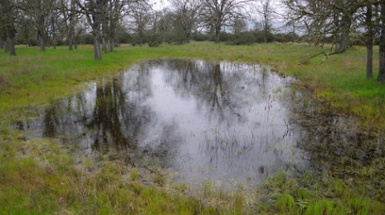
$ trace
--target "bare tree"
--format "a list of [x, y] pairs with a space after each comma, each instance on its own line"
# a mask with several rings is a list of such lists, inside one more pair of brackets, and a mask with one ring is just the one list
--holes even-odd
[[106, 6], [107, 6], [104, 18], [103, 27], [104, 35], [105, 49], [103, 50], [111, 52], [114, 51], [115, 43], [115, 38], [119, 22], [122, 18], [124, 15], [126, 8], [124, 7], [130, 5], [131, 1], [123, 0], [108, 0]]
[[326, 35], [331, 33], [330, 28], [329, 17], [330, 15], [328, 7], [328, 2], [323, 1], [319, 0], [282, 0], [283, 4], [287, 7], [287, 11], [285, 17], [288, 26], [297, 23], [305, 28], [305, 36], [309, 39], [306, 41], [312, 44], [318, 45]]
[[361, 4], [359, 4], [359, 0], [335, 0], [332, 5], [333, 9], [334, 32], [335, 42], [336, 47], [335, 48], [335, 52], [343, 52], [347, 50], [351, 46], [350, 41], [350, 35], [353, 30], [352, 29], [356, 13]]
[[283, 0], [284, 5], [286, 5], [289, 10], [288, 16], [286, 17], [289, 22], [302, 22], [306, 28], [310, 43], [318, 44], [326, 37], [332, 34], [334, 38], [335, 52], [338, 53], [344, 52], [350, 45], [350, 35], [352, 31], [352, 24], [357, 11], [361, 6], [361, 0], [307, 0]]
[[81, 11], [85, 16], [89, 25], [90, 25], [92, 29], [92, 33], [94, 41], [94, 59], [97, 60], [102, 60], [101, 46], [101, 42], [102, 34], [101, 27], [103, 18], [102, 17], [103, 11], [103, 6], [106, 0], [89, 0], [83, 1], [79, 0], [75, 0], [77, 5], [80, 7]]
[[49, 19], [48, 26], [48, 31], [47, 29], [48, 34], [48, 38], [53, 48], [56, 49], [56, 48], [58, 37], [60, 33], [60, 26], [62, 22], [62, 19], [60, 10], [60, 6], [57, 6], [60, 4], [59, 0], [53, 0], [52, 7]]
[[37, 32], [37, 35], [41, 51], [45, 51], [45, 47], [49, 44], [49, 31], [52, 24], [52, 14], [54, 10], [54, 5], [57, 3], [53, 0], [22, 0], [18, 5], [23, 11], [25, 16], [32, 21]]
[[147, 33], [147, 31], [151, 28], [150, 23], [152, 16], [153, 11], [150, 5], [144, 2], [134, 2], [131, 6], [128, 12], [128, 18], [129, 18], [128, 22], [130, 30], [133, 31], [136, 36], [137, 41], [139, 45], [143, 45], [144, 44]]
[[75, 38], [75, 27], [78, 19], [77, 6], [75, 2], [75, 0], [60, 0], [60, 11], [63, 18], [63, 22], [65, 30], [65, 33], [67, 37], [68, 49], [73, 51], [73, 47]]
[[[179, 30], [176, 26], [174, 13], [169, 11], [167, 7], [161, 11], [161, 16], [160, 16], [158, 21], [157, 22], [157, 32], [161, 38], [162, 41], [165, 42], [170, 43], [174, 41], [175, 40], [175, 36], [180, 34]], [[183, 41], [177, 39], [181, 39], [177, 36], [176, 40], [181, 43], [185, 40], [183, 37]]]
[[173, 12], [176, 28], [180, 29], [183, 33], [185, 38], [185, 42], [189, 43], [190, 42], [191, 34], [194, 29], [197, 25], [198, 24], [199, 12], [201, 5], [200, 6], [200, 1], [196, 0], [171, 0], [171, 3], [175, 9]]
[[215, 33], [215, 42], [218, 43], [220, 42], [220, 36], [222, 28], [230, 24], [229, 21], [233, 20], [235, 17], [240, 18], [248, 17], [247, 6], [253, 2], [250, 0], [202, 0], [201, 6], [200, 15], [203, 21], [209, 29], [213, 29]]
[[239, 37], [241, 32], [245, 31], [247, 26], [246, 21], [243, 19], [237, 17], [233, 20], [232, 24], [233, 22], [232, 26], [234, 33], [235, 38]]
[[262, 0], [260, 3], [260, 7], [258, 7], [257, 11], [261, 17], [261, 21], [262, 29], [264, 36], [264, 42], [267, 43], [268, 43], [268, 37], [271, 33], [272, 29], [272, 22], [274, 18], [274, 9], [273, 11], [271, 0]]
[[323, 39], [328, 35], [334, 35], [335, 52], [330, 54], [343, 53], [350, 45], [350, 37], [352, 32], [355, 32], [355, 28], [360, 27], [365, 27], [365, 44], [367, 48], [366, 78], [373, 78], [373, 43], [377, 28], [380, 34], [379, 55], [379, 70], [377, 80], [385, 83], [385, 0], [329, 0], [325, 1], [317, 0], [282, 0], [288, 9], [288, 16], [291, 23], [298, 22], [303, 22], [308, 31], [308, 35], [312, 36], [317, 35], [316, 42]]

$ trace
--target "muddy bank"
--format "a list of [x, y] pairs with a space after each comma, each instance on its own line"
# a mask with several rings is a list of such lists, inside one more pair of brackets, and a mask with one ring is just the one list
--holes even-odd
[[302, 90], [298, 90], [290, 95], [293, 102], [292, 110], [293, 114], [292, 119], [298, 122], [303, 129], [300, 140], [296, 146], [307, 152], [308, 159], [311, 169], [326, 177], [330, 176], [357, 181], [375, 189], [385, 187], [379, 183], [385, 179], [385, 166], [383, 162], [383, 158], [385, 153], [384, 137], [382, 128], [368, 128], [363, 126], [358, 117], [341, 115], [330, 107], [326, 102], [314, 100], [310, 93]]

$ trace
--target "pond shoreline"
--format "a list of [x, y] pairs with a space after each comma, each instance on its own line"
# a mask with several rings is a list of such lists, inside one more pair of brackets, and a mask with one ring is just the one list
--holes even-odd
[[232, 190], [239, 184], [244, 184], [249, 189], [263, 182], [267, 176], [279, 171], [291, 172], [292, 167], [304, 169], [306, 161], [302, 160], [302, 153], [295, 146], [299, 132], [298, 124], [289, 119], [292, 102], [281, 99], [290, 93], [292, 78], [281, 78], [263, 66], [257, 65], [223, 62], [211, 62], [200, 60], [184, 60], [169, 59], [165, 60], [153, 60], [133, 66], [128, 70], [110, 78], [105, 78], [100, 82], [91, 82], [80, 92], [70, 97], [51, 101], [49, 106], [37, 109], [38, 116], [32, 120], [19, 120], [12, 126], [23, 132], [27, 141], [34, 138], [55, 138], [64, 145], [80, 152], [87, 156], [97, 151], [102, 155], [127, 152], [125, 160], [139, 166], [146, 163], [168, 169], [176, 173], [178, 182], [193, 184], [198, 187], [205, 181], [215, 181], [227, 190]]

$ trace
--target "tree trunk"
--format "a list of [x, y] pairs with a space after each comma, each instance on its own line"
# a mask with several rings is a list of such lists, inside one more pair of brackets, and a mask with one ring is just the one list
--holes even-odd
[[14, 27], [14, 21], [12, 15], [12, 9], [11, 4], [9, 0], [5, 0], [3, 3], [3, 10], [5, 17], [5, 24], [7, 39], [6, 48], [10, 53], [11, 56], [16, 56], [15, 48], [14, 44], [14, 40], [16, 32], [15, 28]]
[[218, 26], [215, 30], [215, 43], [219, 43], [220, 41], [220, 26], [218, 29]]
[[10, 45], [8, 40], [8, 38], [5, 42], [4, 48], [5, 52], [9, 52], [10, 50]]
[[109, 17], [107, 16], [108, 12], [108, 1], [102, 1], [102, 18], [102, 48], [105, 53], [109, 50], [107, 49], [108, 41], [108, 32], [109, 28], [108, 23], [108, 19]]
[[44, 22], [44, 16], [40, 16], [40, 17], [37, 24], [38, 25], [38, 29], [37, 31], [39, 43], [40, 49], [40, 51], [44, 52], [45, 50], [45, 39], [44, 24], [45, 20]]
[[382, 0], [380, 4], [381, 9], [380, 7], [381, 27], [380, 39], [379, 50], [379, 71], [377, 79], [378, 81], [385, 82], [385, 0]]
[[75, 33], [75, 29], [74, 31], [74, 35], [73, 39], [74, 49], [76, 50], [78, 46], [80, 35], [82, 34], [82, 30], [77, 30], [79, 31]]
[[14, 43], [14, 35], [12, 36], [13, 35], [9, 35], [7, 39], [8, 41], [9, 47], [9, 51], [11, 56], [16, 56], [16, 53]]
[[[110, 17], [111, 17], [109, 29], [108, 35], [109, 51], [112, 52], [114, 51], [115, 45], [115, 38], [116, 26], [118, 21], [119, 20], [115, 17], [118, 16], [111, 8], [110, 13]], [[115, 9], [117, 9], [118, 5], [116, 3], [115, 5]], [[112, 9], [112, 6], [111, 7]]]
[[52, 45], [55, 50], [56, 48], [56, 41], [57, 43], [56, 38], [56, 28], [55, 23], [56, 25], [55, 21], [55, 17], [52, 16], [51, 18], [52, 32]]
[[73, 50], [74, 40], [74, 36], [75, 38], [74, 33], [75, 35], [74, 28], [75, 27], [71, 26], [72, 24], [73, 23], [68, 24], [70, 25], [67, 37], [68, 47], [69, 50]]
[[85, 5], [83, 3], [79, 1], [75, 1], [76, 3], [85, 13], [88, 24], [92, 27], [92, 32], [94, 43], [94, 59], [97, 60], [102, 60], [101, 46], [100, 48], [101, 43], [102, 31], [101, 33], [102, 17], [103, 8], [104, 2], [107, 0], [91, 0], [86, 2], [90, 3]]
[[7, 37], [6, 32], [5, 26], [2, 27], [4, 28], [0, 28], [0, 49], [5, 49]]
[[30, 36], [27, 28], [24, 28], [21, 33], [22, 33], [23, 41], [26, 46], [27, 47], [31, 46], [30, 45], [30, 40], [31, 42], [30, 37]]
[[73, 50], [73, 40], [72, 35], [68, 35], [67, 41], [68, 43], [68, 48], [69, 50]]
[[373, 77], [373, 71], [372, 73], [373, 69], [373, 38], [370, 45], [368, 42], [367, 47], [367, 57], [366, 74], [366, 78], [368, 79], [372, 79]]
[[39, 33], [39, 39], [40, 51], [44, 52], [45, 50], [45, 41], [43, 37], [42, 33]]
[[38, 17], [37, 18], [36, 24], [37, 26], [37, 31], [39, 39], [40, 51], [44, 52], [45, 50], [46, 41], [45, 40], [46, 35], [45, 34], [45, 18], [46, 18], [44, 14], [40, 14], [43, 13], [45, 5], [39, 0], [38, 3], [37, 8], [39, 9], [39, 13], [40, 13]]
[[99, 35], [96, 34], [96, 36], [94, 33], [93, 37], [94, 35], [94, 59], [97, 60], [102, 60], [101, 48], [101, 44]]
[[336, 33], [338, 34], [336, 38], [336, 44], [335, 51], [336, 53], [340, 53], [346, 51], [349, 47], [350, 37], [349, 39], [350, 35], [351, 20], [349, 15], [344, 14], [341, 21], [341, 31], [340, 33]]
[[105, 36], [103, 36], [102, 39], [102, 48], [103, 52], [105, 52], [106, 54], [107, 50], [107, 40]]
[[78, 45], [78, 41], [75, 37], [74, 44], [74, 49], [76, 50]]
[[94, 59], [97, 60], [102, 60], [101, 47], [101, 40], [102, 34], [101, 27], [103, 19], [102, 14], [102, 9], [103, 11], [102, 5], [103, 7], [103, 1], [101, 0], [96, 0], [96, 5], [95, 12], [93, 15], [94, 22], [92, 27], [93, 31], [94, 45]]
[[265, 30], [264, 35], [264, 43], [268, 43], [267, 36], [267, 32]]
[[111, 52], [115, 51], [114, 50], [115, 44], [114, 45], [115, 39], [114, 41], [115, 36], [114, 31], [113, 33], [111, 28], [110, 27], [110, 31], [109, 33], [107, 42], [108, 44], [107, 43], [108, 47], [108, 51]]
[[345, 33], [341, 33], [341, 34], [337, 40], [336, 42], [335, 51], [337, 53], [341, 53], [347, 50], [349, 45], [349, 36]]
[[374, 39], [372, 16], [372, 6], [370, 3], [367, 7], [366, 17], [367, 33], [367, 39], [366, 43], [367, 53], [366, 75], [367, 80], [368, 79], [372, 79], [373, 77], [373, 39]]
[[144, 30], [144, 28], [143, 30], [141, 26], [138, 30], [138, 41], [140, 46], [142, 46], [144, 42], [143, 38], [144, 38], [145, 35]]
[[114, 51], [115, 43], [114, 42], [114, 38], [111, 38], [110, 36], [109, 41], [109, 51], [112, 52]]
[[186, 35], [186, 43], [190, 43], [191, 37], [191, 33], [188, 32]]
[[71, 12], [69, 16], [69, 21], [68, 36], [67, 40], [68, 42], [68, 46], [69, 50], [73, 50], [75, 29], [74, 30], [75, 20], [76, 13], [75, 8], [75, 4], [74, 0], [71, 0], [70, 5], [71, 3]]

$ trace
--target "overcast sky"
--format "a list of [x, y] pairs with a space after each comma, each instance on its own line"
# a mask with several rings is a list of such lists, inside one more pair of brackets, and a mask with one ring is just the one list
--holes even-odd
[[[158, 11], [168, 7], [171, 7], [169, 0], [150, 0], [150, 2], [154, 4], [153, 8]], [[274, 10], [276, 12], [279, 14], [283, 14], [283, 9], [282, 5], [281, 0], [270, 0], [272, 5], [271, 6]], [[260, 20], [260, 18], [259, 14], [255, 11], [256, 12], [252, 12], [251, 16], [252, 16], [249, 22], [248, 27], [249, 29], [254, 28], [254, 22]], [[272, 23], [274, 29], [281, 31], [286, 31], [280, 27], [282, 27], [284, 23], [282, 19], [276, 18]], [[256, 5], [260, 5], [263, 0], [256, 0]]]
[[[161, 10], [163, 9], [171, 6], [170, 2], [167, 0], [150, 0], [150, 2], [154, 3], [154, 9], [157, 10]], [[281, 0], [270, 0], [272, 4], [272, 7], [278, 12], [282, 12]], [[256, 0], [254, 1], [258, 4], [264, 0]]]

